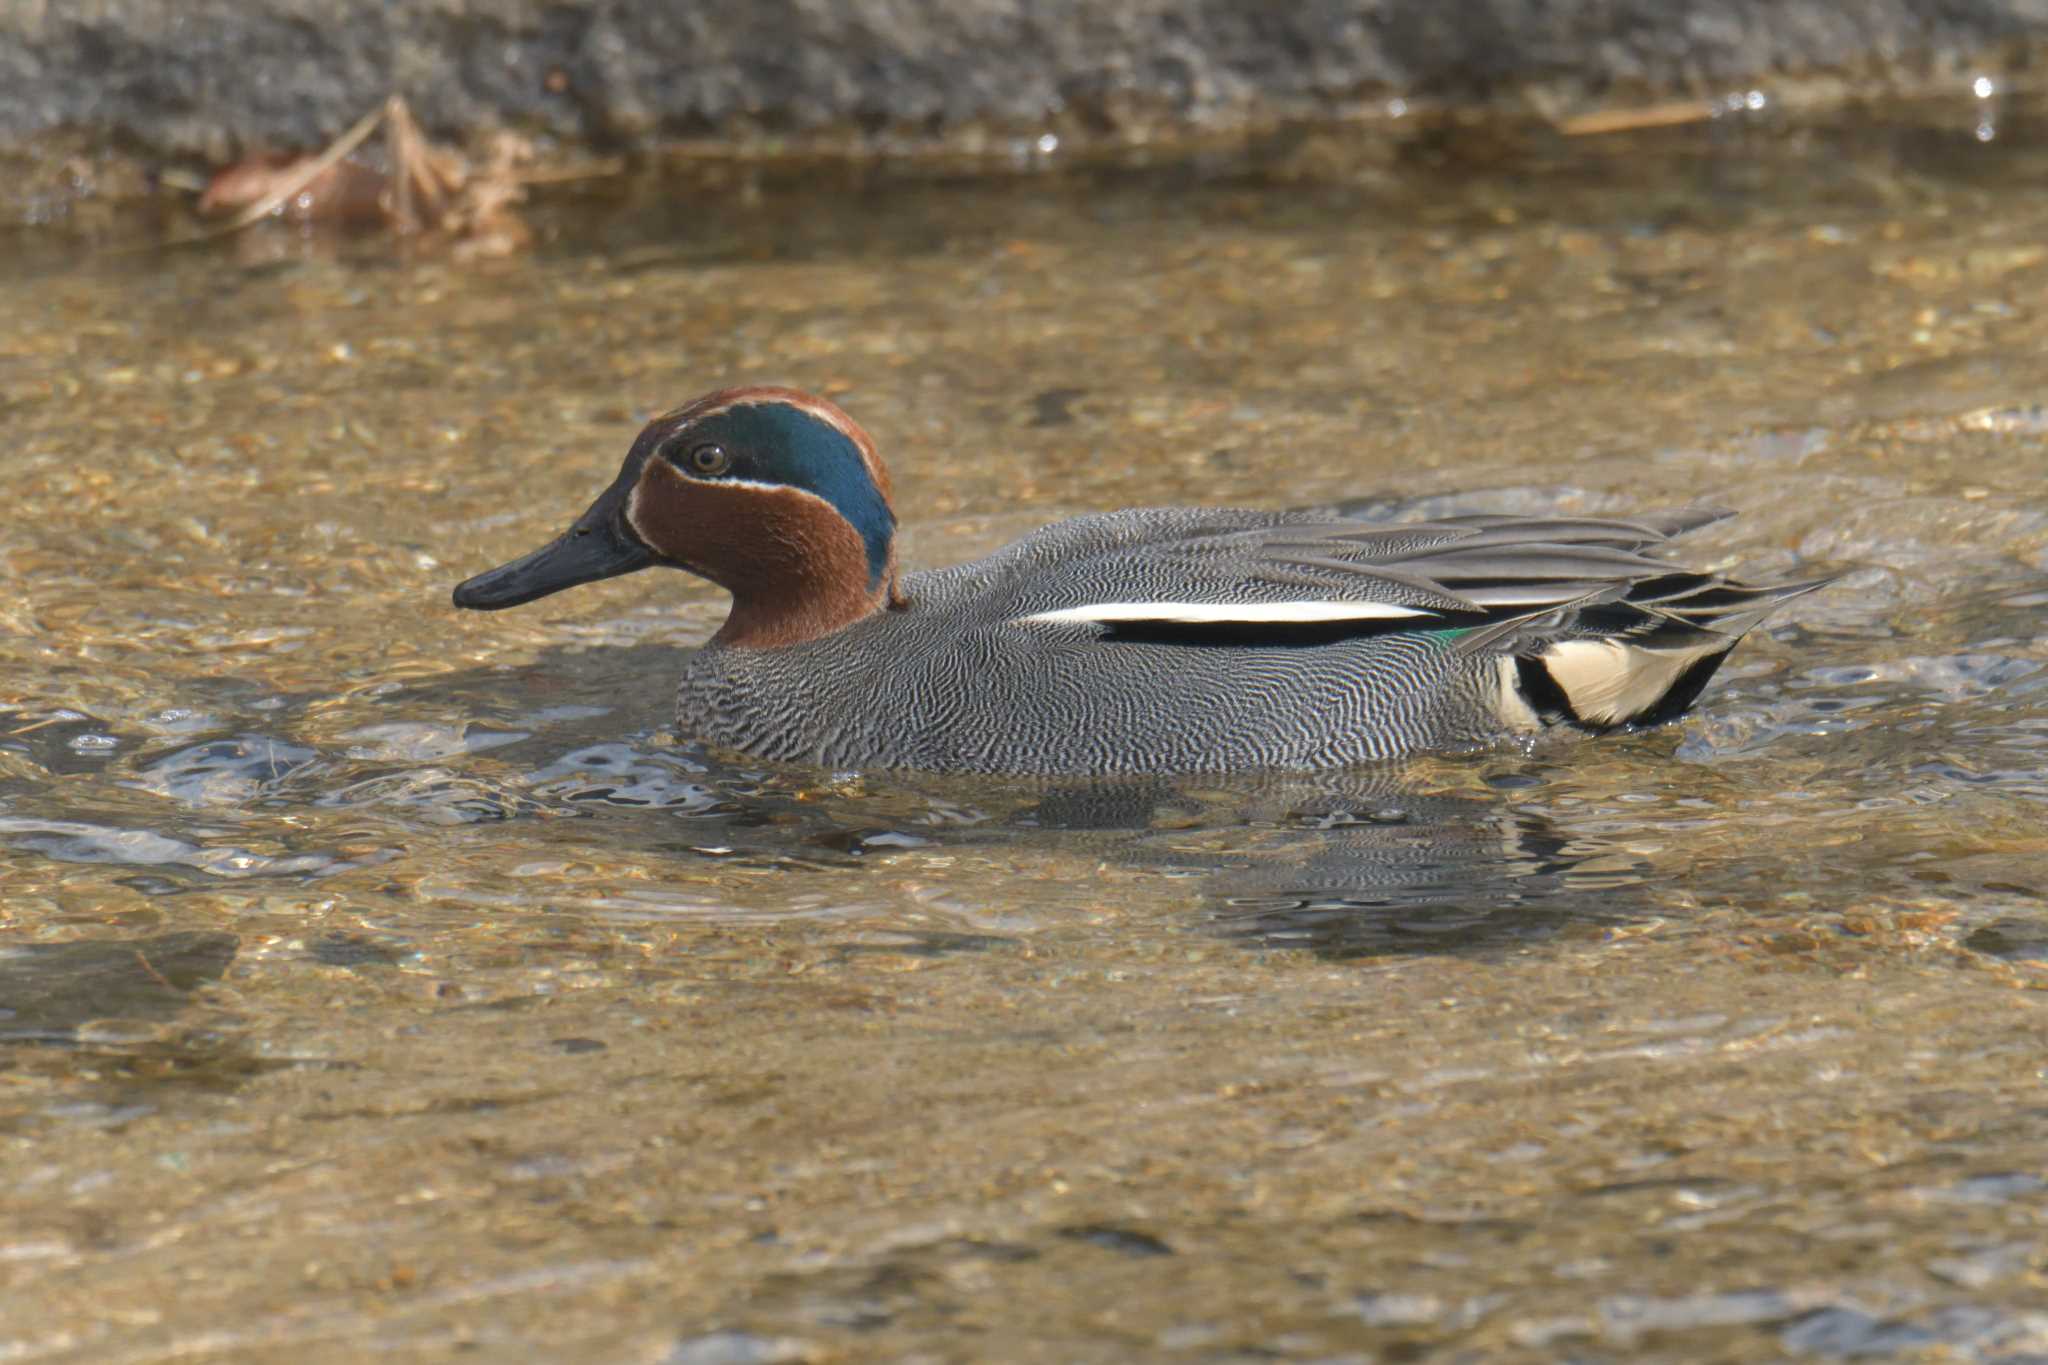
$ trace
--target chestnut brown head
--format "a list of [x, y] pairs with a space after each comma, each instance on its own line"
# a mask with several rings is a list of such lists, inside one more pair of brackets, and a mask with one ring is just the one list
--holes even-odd
[[723, 644], [765, 646], [793, 643], [835, 630], [888, 604], [895, 588], [895, 524], [887, 476], [866, 433], [833, 403], [791, 389], [752, 387], [717, 391], [651, 422], [636, 439], [615, 481], [565, 533], [543, 548], [463, 582], [453, 593], [457, 607], [486, 610], [515, 606], [575, 585], [658, 565], [687, 569], [723, 586], [734, 595], [733, 613], [716, 639]]

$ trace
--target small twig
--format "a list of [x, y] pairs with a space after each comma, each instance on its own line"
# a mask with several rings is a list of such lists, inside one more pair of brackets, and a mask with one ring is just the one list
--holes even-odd
[[1675, 126], [1711, 120], [1718, 111], [1714, 104], [1695, 101], [1684, 101], [1626, 109], [1597, 110], [1559, 120], [1554, 125], [1557, 131], [1566, 136], [1593, 135], [1648, 128]]
[[178, 987], [163, 975], [149, 960], [141, 950], [135, 949], [134, 956], [146, 974], [156, 982], [165, 988], [172, 991], [178, 991]]
[[[413, 232], [439, 220], [445, 215], [445, 188], [434, 166], [430, 148], [401, 96], [388, 96], [383, 112], [388, 122], [389, 149], [392, 166], [392, 215], [399, 232]], [[415, 211], [415, 195], [425, 211]]]
[[609, 157], [587, 166], [546, 169], [515, 173], [514, 177], [520, 185], [548, 185], [617, 177], [625, 172], [626, 162], [624, 157]]

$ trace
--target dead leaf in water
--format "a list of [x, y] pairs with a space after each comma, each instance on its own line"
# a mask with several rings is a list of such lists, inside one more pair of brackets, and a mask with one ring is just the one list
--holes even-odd
[[317, 158], [283, 153], [257, 153], [231, 164], [212, 175], [197, 204], [199, 214], [209, 217], [238, 212], [260, 203], [265, 206], [264, 214], [293, 222], [367, 223], [383, 219], [385, 212], [381, 201], [387, 184], [386, 176], [373, 168], [347, 159], [325, 168], [313, 166]]
[[[194, 242], [232, 233], [270, 217], [308, 225], [376, 226], [445, 246], [460, 260], [511, 255], [530, 247], [534, 234], [514, 206], [524, 200], [535, 154], [529, 140], [507, 131], [496, 134], [480, 164], [428, 139], [402, 97], [394, 95], [316, 155], [270, 151], [253, 154], [214, 173], [197, 205], [204, 216], [234, 212], [233, 219], [217, 229], [186, 240]], [[390, 169], [381, 171], [354, 158], [358, 148], [381, 126]]]

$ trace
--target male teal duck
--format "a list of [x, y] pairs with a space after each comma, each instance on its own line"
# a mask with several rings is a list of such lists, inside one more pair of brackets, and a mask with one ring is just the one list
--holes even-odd
[[1654, 725], [1685, 712], [1740, 637], [1783, 602], [1821, 582], [1750, 586], [1676, 566], [1646, 551], [1721, 514], [1693, 512], [1625, 519], [1472, 515], [1404, 525], [1350, 519], [1338, 512], [1163, 508], [1093, 514], [1045, 527], [984, 560], [936, 571], [899, 574], [889, 479], [868, 435], [834, 404], [789, 388], [749, 387], [714, 392], [651, 422], [636, 439], [616, 480], [559, 539], [455, 588], [455, 606], [492, 611], [655, 564], [686, 569], [725, 587], [733, 599], [726, 623], [686, 664], [675, 711], [683, 734], [763, 758], [860, 768], [1064, 775], [1322, 768], [1486, 742], [1559, 724], [1594, 731]]

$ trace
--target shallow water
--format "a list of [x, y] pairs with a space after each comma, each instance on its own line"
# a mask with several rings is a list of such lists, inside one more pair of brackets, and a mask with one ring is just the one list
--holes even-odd
[[[1166, 166], [1023, 176], [715, 166], [542, 205], [536, 258], [468, 269], [283, 234], [172, 252], [17, 255], [0, 321], [0, 454], [14, 510], [0, 531], [0, 1359], [812, 1359], [1718, 1359], [2048, 1357], [2048, 932], [2040, 831], [2048, 805], [2047, 163], [2017, 110], [1983, 143], [1975, 109], [1844, 131], [1715, 126], [1623, 141], [1478, 149], [1305, 132]], [[676, 656], [720, 619], [719, 594], [681, 575], [638, 575], [486, 618], [447, 607], [452, 582], [553, 535], [609, 478], [640, 420], [706, 388], [750, 378], [830, 391], [875, 432], [893, 469], [913, 563], [962, 559], [1054, 516], [1139, 502], [1306, 504], [1365, 495], [1440, 507], [1609, 511], [1714, 501], [1742, 514], [1689, 538], [1685, 558], [1758, 576], [1846, 571], [1752, 637], [1682, 725], [1314, 778], [1054, 787], [738, 767], [663, 730]]]

